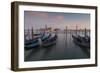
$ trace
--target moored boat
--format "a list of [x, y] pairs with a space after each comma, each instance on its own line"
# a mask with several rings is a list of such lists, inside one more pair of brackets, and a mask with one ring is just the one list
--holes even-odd
[[44, 41], [42, 45], [44, 47], [48, 47], [52, 45], [56, 44], [57, 36], [57, 35], [54, 36]]
[[74, 36], [76, 35], [72, 35], [74, 43], [79, 46], [81, 47], [88, 48], [89, 50], [90, 46], [90, 39], [89, 37], [87, 41], [87, 37], [82, 37], [78, 35]]
[[44, 34], [40, 34], [42, 35], [38, 34], [40, 35], [34, 38], [29, 40], [25, 40], [25, 45], [29, 45], [33, 43], [37, 43], [39, 38], [43, 38], [44, 36]]

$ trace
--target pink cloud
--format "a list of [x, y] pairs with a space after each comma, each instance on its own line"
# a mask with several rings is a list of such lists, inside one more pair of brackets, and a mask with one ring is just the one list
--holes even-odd
[[64, 18], [63, 16], [56, 16], [56, 19], [61, 20], [65, 19]]
[[31, 15], [34, 16], [39, 16], [44, 18], [48, 18], [48, 13], [44, 13], [38, 12], [31, 12]]
[[56, 16], [51, 19], [54, 23], [55, 22], [58, 23], [63, 21], [64, 17], [62, 16]]

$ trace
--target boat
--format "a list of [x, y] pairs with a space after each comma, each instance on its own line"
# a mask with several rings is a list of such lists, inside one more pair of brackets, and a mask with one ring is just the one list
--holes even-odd
[[42, 41], [44, 41], [51, 37], [51, 33], [49, 34], [48, 34], [41, 38]]
[[39, 35], [39, 36], [29, 40], [25, 40], [25, 45], [29, 45], [33, 43], [37, 43], [38, 42], [38, 38], [43, 38], [44, 36], [44, 34], [43, 34]]
[[38, 37], [37, 42], [32, 42], [31, 44], [25, 45], [25, 49], [37, 48], [40, 47], [39, 39], [40, 41], [41, 39], [41, 43], [49, 38], [50, 38], [51, 34], [49, 34], [42, 37], [43, 38], [39, 38]]
[[90, 37], [86, 35], [87, 36], [82, 36], [78, 35], [78, 38], [83, 40], [88, 43], [90, 43]]
[[82, 37], [79, 35], [72, 35], [74, 43], [79, 46], [81, 47], [88, 48], [89, 50], [90, 46], [90, 38], [88, 37]]
[[54, 36], [44, 41], [42, 45], [44, 47], [48, 47], [53, 45], [56, 44], [57, 36], [57, 35]]

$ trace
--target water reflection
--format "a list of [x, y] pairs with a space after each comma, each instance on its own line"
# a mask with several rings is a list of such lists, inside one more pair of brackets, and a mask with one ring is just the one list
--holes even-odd
[[[58, 33], [58, 37], [57, 42], [54, 46], [43, 48], [38, 48], [29, 50], [25, 50], [24, 56], [24, 60], [27, 61], [33, 61], [48, 60], [54, 60], [69, 59], [83, 59], [90, 58], [90, 48], [89, 50], [85, 50], [87, 49], [85, 48], [80, 47], [73, 42], [72, 34], [75, 32], [71, 33], [73, 32], [66, 32], [64, 33]], [[83, 34], [82, 31], [81, 33]]]

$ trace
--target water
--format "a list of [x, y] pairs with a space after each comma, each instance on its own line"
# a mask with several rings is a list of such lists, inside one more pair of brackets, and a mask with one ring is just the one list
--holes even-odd
[[24, 55], [24, 60], [27, 61], [34, 61], [49, 60], [56, 60], [71, 59], [83, 59], [90, 58], [90, 52], [88, 52], [85, 50], [83, 49], [85, 48], [81, 48], [73, 42], [72, 33], [66, 33], [68, 34], [64, 33], [58, 33], [58, 37], [56, 45], [46, 48], [38, 48], [29, 50], [25, 50]]

